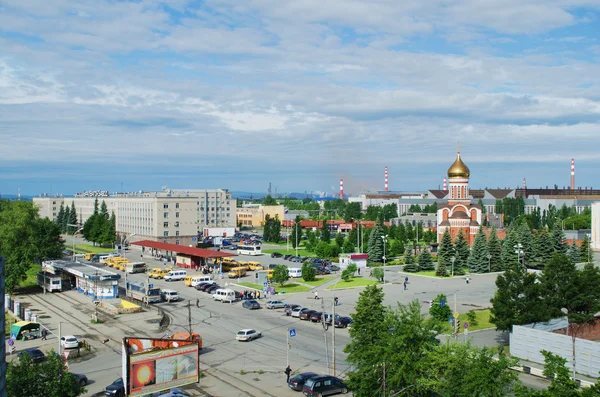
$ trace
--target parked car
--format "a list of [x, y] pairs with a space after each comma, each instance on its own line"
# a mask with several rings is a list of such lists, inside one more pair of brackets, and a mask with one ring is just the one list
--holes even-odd
[[344, 394], [348, 393], [349, 390], [346, 384], [340, 379], [333, 376], [321, 375], [319, 376], [313, 377], [306, 380], [302, 390], [304, 395], [309, 397], [316, 396], [326, 396], [340, 393]]
[[326, 267], [319, 267], [315, 269], [317, 274], [322, 275], [332, 274], [331, 273], [331, 271]]
[[37, 363], [42, 362], [46, 360], [46, 356], [45, 355], [40, 349], [36, 348], [27, 348], [22, 351], [22, 352], [18, 354], [19, 359], [21, 359], [27, 355], [29, 355], [34, 363]]
[[69, 336], [62, 336], [60, 339], [60, 344], [63, 348], [68, 349], [76, 348], [80, 345], [76, 337], [71, 335], [67, 335]]
[[[346, 328], [351, 325], [353, 321], [351, 317], [345, 316], [341, 316], [337, 313], [335, 316], [335, 321], [333, 321], [333, 325], [337, 328]], [[329, 317], [326, 317], [326, 322], [331, 326], [332, 322], [331, 316], [327, 316]]]
[[318, 322], [322, 320], [322, 318], [323, 312], [319, 311], [315, 311], [315, 312], [311, 314], [309, 319], [310, 319], [311, 322]]
[[325, 267], [327, 269], [331, 271], [331, 272], [335, 272], [340, 270], [340, 267], [336, 265], [329, 265]]
[[232, 244], [233, 245], [229, 245], [228, 248], [230, 250], [236, 250], [238, 249], [238, 245]]
[[238, 331], [236, 335], [236, 340], [241, 341], [250, 341], [254, 339], [260, 338], [262, 336], [261, 332], [257, 331], [253, 329], [243, 329], [239, 331]]
[[86, 386], [88, 383], [88, 379], [86, 375], [82, 374], [74, 374], [74, 375], [78, 380], [79, 385], [82, 387]]
[[245, 300], [242, 305], [243, 307], [251, 310], [260, 309], [261, 307], [261, 306], [258, 301], [254, 300]]
[[316, 312], [316, 310], [307, 309], [306, 311], [301, 311], [300, 316], [299, 315], [300, 320], [306, 320], [308, 321], [312, 315], [312, 314]]
[[104, 392], [105, 395], [108, 396], [123, 397], [125, 394], [125, 386], [122, 378], [118, 378], [109, 385], [105, 387]]
[[200, 287], [200, 290], [204, 292], [212, 286], [214, 286], [218, 284], [214, 282], [209, 282]]
[[290, 254], [287, 254], [283, 256], [284, 261], [285, 260], [288, 260], [292, 257], [294, 256]]
[[272, 253], [271, 254], [271, 258], [280, 258], [284, 255], [278, 252], [274, 252]]
[[297, 391], [301, 391], [304, 385], [305, 381], [313, 377], [320, 376], [316, 373], [312, 372], [306, 372], [293, 376], [288, 382], [288, 386], [293, 390]]
[[300, 315], [303, 310], [309, 310], [311, 309], [300, 307], [302, 306], [299, 306], [291, 310], [291, 316], [294, 317], [299, 318]]
[[279, 266], [276, 264], [269, 264], [268, 269], [270, 270], [274, 270], [276, 266]]
[[302, 306], [297, 304], [286, 304], [284, 308], [284, 312], [285, 312], [287, 316], [289, 316], [291, 315], [293, 310], [297, 308], [302, 308]]
[[294, 256], [296, 257], [293, 257], [291, 261], [293, 262], [297, 262], [298, 263], [302, 262], [302, 258], [298, 256]]
[[284, 308], [286, 304], [282, 301], [278, 300], [269, 300], [271, 301], [267, 301], [266, 304], [267, 309], [275, 309]]
[[202, 282], [198, 284], [194, 287], [198, 290], [201, 290], [202, 288], [203, 287], [214, 283], [212, 282]]
[[221, 288], [218, 284], [214, 284], [210, 286], [203, 292], [205, 292], [209, 294], [213, 294], [217, 289]]

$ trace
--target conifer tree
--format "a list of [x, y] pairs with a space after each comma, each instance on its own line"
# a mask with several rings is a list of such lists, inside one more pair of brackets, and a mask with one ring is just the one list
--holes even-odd
[[488, 272], [488, 252], [486, 238], [481, 226], [476, 236], [467, 262], [468, 266], [469, 272], [474, 273], [483, 273]]
[[548, 232], [544, 230], [543, 232], [539, 234], [537, 242], [536, 255], [536, 261], [535, 266], [539, 269], [543, 269], [547, 263], [551, 260], [554, 253], [554, 241], [552, 235]]
[[418, 262], [420, 270], [425, 271], [430, 271], [435, 269], [431, 255], [427, 247], [425, 247], [425, 248], [420, 254], [418, 260]]
[[533, 239], [532, 235], [531, 230], [528, 223], [524, 220], [518, 225], [517, 229], [518, 241], [522, 244], [523, 256], [524, 265], [528, 265], [529, 261], [534, 259], [535, 247], [533, 243]]
[[272, 240], [271, 239], [271, 218], [269, 214], [266, 214], [264, 219], [263, 230], [263, 241], [267, 242]]
[[116, 217], [114, 211], [113, 211], [109, 220], [108, 224], [108, 228], [107, 239], [106, 244], [115, 244], [116, 242]]
[[591, 258], [590, 257], [591, 253], [590, 246], [590, 242], [587, 236], [587, 234], [582, 241], [580, 248], [580, 250], [581, 256], [584, 262], [591, 262]]
[[325, 218], [322, 222], [321, 233], [320, 238], [322, 242], [329, 243], [331, 240], [331, 233], [326, 219]]
[[[72, 201], [70, 213], [69, 214], [68, 223], [72, 225], [78, 225], [78, 220], [75, 206], [73, 201]], [[68, 226], [69, 234], [73, 234], [77, 231], [78, 227], [76, 226]]]
[[[297, 216], [295, 220], [294, 224], [291, 230], [289, 238], [291, 244], [294, 249], [300, 245], [300, 242], [302, 234], [301, 220], [300, 216]], [[314, 240], [315, 244], [312, 246], [313, 250], [316, 246], [316, 239], [317, 238], [313, 237], [315, 241]], [[314, 236], [314, 233], [312, 233], [312, 236]]]
[[71, 211], [69, 206], [67, 205], [65, 208], [64, 216], [63, 216], [61, 228], [61, 232], [63, 233], [67, 233], [68, 231], [67, 223], [68, 224], [69, 223], [70, 213]]
[[373, 263], [382, 263], [383, 251], [383, 241], [382, 237], [384, 236], [383, 223], [379, 217], [377, 219], [374, 226], [371, 230], [368, 241], [368, 245], [367, 252], [369, 255], [369, 260]]
[[96, 196], [94, 204], [94, 208], [93, 215], [97, 215], [99, 212], [99, 204], [98, 199]]
[[564, 233], [560, 228], [556, 227], [553, 232], [554, 246], [554, 252], [561, 254], [565, 254], [567, 249], [566, 238]]
[[404, 256], [404, 265], [403, 270], [407, 272], [416, 272], [420, 270], [418, 263], [415, 263], [415, 260], [411, 248], [407, 248], [407, 250]]
[[502, 263], [502, 270], [507, 269], [508, 265], [516, 262], [520, 259], [517, 253], [518, 236], [515, 228], [510, 228], [503, 242], [502, 247], [501, 253]]
[[441, 277], [446, 277], [448, 276], [448, 272], [447, 267], [439, 262], [438, 263], [436, 270], [436, 276]]
[[454, 256], [454, 247], [452, 243], [452, 239], [450, 234], [449, 229], [446, 229], [444, 233], [438, 249], [437, 255], [438, 261], [438, 266], [441, 265], [447, 267], [451, 265], [451, 257]]
[[464, 274], [464, 269], [467, 265], [467, 261], [470, 253], [470, 250], [463, 231], [464, 230], [460, 229], [454, 244], [455, 249], [455, 253], [454, 255], [455, 259], [454, 266], [454, 274]]
[[489, 238], [487, 243], [488, 251], [491, 256], [490, 260], [491, 270], [493, 272], [495, 272], [503, 270], [502, 263], [501, 253], [502, 249], [502, 244], [500, 240], [499, 240], [497, 236], [495, 227], [492, 227]]
[[581, 262], [581, 253], [579, 248], [573, 240], [573, 244], [568, 246], [567, 253], [567, 254], [573, 263], [577, 264], [577, 263]]
[[107, 219], [109, 219], [109, 216], [107, 206], [105, 201], [103, 199], [100, 209], [100, 214], [104, 216]]
[[63, 204], [62, 201], [60, 206], [59, 211], [55, 220], [55, 222], [59, 227], [62, 233], [62, 227], [65, 214], [64, 202]]

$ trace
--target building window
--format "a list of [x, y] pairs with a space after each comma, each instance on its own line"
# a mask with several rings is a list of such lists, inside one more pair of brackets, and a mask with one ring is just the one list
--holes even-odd
[[168, 214], [169, 216], [168, 212], [164, 212], [163, 216], [164, 218], [168, 218], [169, 217]]
[[175, 222], [175, 227], [179, 227], [179, 222]]
[[164, 209], [168, 209], [169, 207], [168, 208], [168, 203], [164, 203], [163, 206]]
[[176, 218], [179, 218], [179, 212], [176, 212], [176, 216], [175, 214]]
[[168, 237], [169, 233], [168, 231], [164, 231], [163, 235], [164, 237]]
[[176, 236], [179, 236], [180, 234], [180, 232], [178, 231], [176, 231]]
[[169, 227], [169, 223], [168, 222], [164, 222], [163, 225], [163, 227], [168, 228]]
[[179, 209], [179, 203], [174, 204], [177, 206], [174, 208]]
[[179, 240], [176, 240], [175, 244], [178, 245], [179, 245]]

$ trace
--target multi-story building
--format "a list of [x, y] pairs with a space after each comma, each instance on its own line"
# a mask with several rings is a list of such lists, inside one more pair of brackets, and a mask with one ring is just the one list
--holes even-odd
[[594, 251], [600, 251], [600, 201], [592, 204], [592, 218], [591, 241], [591, 246]]
[[105, 201], [109, 214], [115, 212], [117, 233], [119, 242], [127, 237], [129, 242], [147, 239], [175, 244], [188, 245], [195, 244], [198, 236], [205, 227], [236, 227], [236, 201], [228, 190], [222, 189], [212, 190], [167, 190], [155, 192], [121, 193], [96, 197], [88, 195], [78, 195], [74, 197], [39, 197], [32, 199], [39, 208], [41, 216], [53, 219], [57, 217], [61, 205], [75, 207], [79, 223], [83, 224], [93, 214], [95, 201], [97, 198], [100, 206]]
[[263, 226], [267, 215], [272, 218], [277, 217], [280, 221], [284, 220], [284, 205], [275, 205], [267, 206], [259, 204], [247, 204], [236, 209], [237, 221], [237, 225], [249, 227], [259, 227]]

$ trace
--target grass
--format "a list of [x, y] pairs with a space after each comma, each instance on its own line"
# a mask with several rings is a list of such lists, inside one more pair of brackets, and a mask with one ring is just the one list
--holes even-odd
[[318, 277], [313, 281], [303, 281], [302, 279], [302, 283], [316, 287], [321, 285], [333, 279], [338, 276], [328, 276], [324, 277]]
[[[472, 323], [469, 323], [468, 330], [469, 332], [484, 329], [495, 328], [495, 325], [489, 322], [490, 312], [488, 308], [483, 310], [475, 310], [476, 317], [478, 324], [473, 326]], [[461, 324], [461, 329], [459, 333], [462, 334], [464, 331], [463, 324], [469, 321], [466, 313], [462, 313], [464, 314], [460, 314], [458, 318]], [[450, 333], [452, 332], [452, 327], [447, 323], [447, 332]]]
[[[287, 283], [282, 286], [278, 284], [272, 284], [275, 286], [276, 292], [294, 293], [297, 292], [308, 292], [311, 288], [306, 286], [295, 283]], [[243, 286], [250, 288], [262, 290], [262, 286], [257, 284], [249, 283], [245, 282], [241, 282], [237, 284]]]
[[[114, 248], [108, 247], [103, 247], [95, 246], [88, 244], [76, 244], [75, 247], [75, 251], [82, 253], [88, 252], [93, 253], [103, 253], [112, 252]], [[72, 250], [72, 244], [70, 247], [68, 244], [64, 247], [67, 249], [71, 248]]]
[[27, 270], [26, 274], [27, 278], [18, 285], [22, 288], [30, 288], [36, 286], [37, 286], [37, 273], [42, 270], [41, 269], [41, 265], [39, 264], [32, 264], [32, 266]]
[[360, 278], [353, 278], [349, 281], [345, 281], [341, 280], [336, 284], [330, 286], [326, 288], [327, 290], [340, 289], [355, 287], [365, 286], [378, 284], [381, 283], [375, 280]]

